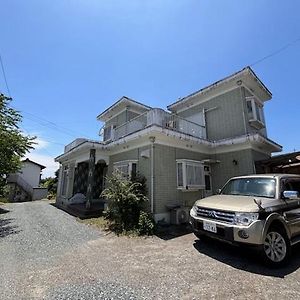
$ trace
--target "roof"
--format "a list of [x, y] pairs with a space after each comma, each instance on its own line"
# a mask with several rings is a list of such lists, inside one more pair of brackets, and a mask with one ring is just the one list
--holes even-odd
[[251, 89], [255, 89], [259, 90], [258, 94], [262, 97], [259, 98], [264, 101], [271, 99], [272, 94], [268, 88], [262, 82], [251, 68], [251, 67], [247, 66], [241, 70], [232, 74], [205, 87], [184, 97], [173, 103], [167, 107], [171, 111], [175, 111], [181, 109], [185, 106], [190, 106], [188, 105], [194, 96], [203, 96], [207, 97], [211, 93], [222, 86], [231, 82], [234, 86], [238, 86], [244, 83], [248, 87]]
[[239, 176], [231, 178], [231, 179], [246, 178], [276, 178], [274, 177], [281, 179], [279, 178], [294, 177], [299, 177], [300, 179], [300, 175], [298, 174], [292, 174], [274, 173], [271, 173], [267, 174], [256, 174], [243, 176]]
[[265, 160], [257, 161], [258, 164], [263, 166], [272, 167], [276, 167], [293, 166], [300, 165], [300, 151], [296, 152], [288, 153], [285, 154], [277, 155]]
[[25, 162], [29, 162], [38, 166], [42, 169], [45, 169], [47, 167], [45, 166], [44, 166], [31, 160], [28, 158], [24, 159], [26, 160], [22, 160], [23, 164]]
[[129, 107], [129, 108], [133, 108], [139, 112], [143, 113], [144, 112], [151, 109], [151, 107], [143, 104], [128, 97], [124, 96], [104, 111], [97, 116], [97, 119], [102, 121], [104, 122], [121, 112], [125, 109]]

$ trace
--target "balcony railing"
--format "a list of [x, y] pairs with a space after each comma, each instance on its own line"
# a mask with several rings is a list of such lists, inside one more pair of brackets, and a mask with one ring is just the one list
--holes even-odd
[[68, 152], [79, 145], [80, 144], [88, 140], [84, 138], [78, 138], [76, 139], [67, 145], [66, 145], [64, 149], [64, 153]]
[[171, 130], [188, 135], [199, 138], [206, 139], [206, 127], [182, 118], [177, 115], [169, 113], [161, 109], [157, 109], [155, 108], [143, 114], [138, 116], [123, 124], [113, 129], [110, 140], [117, 140], [128, 135], [154, 125]]

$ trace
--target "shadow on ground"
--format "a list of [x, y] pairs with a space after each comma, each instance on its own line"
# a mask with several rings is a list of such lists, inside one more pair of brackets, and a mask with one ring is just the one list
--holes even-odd
[[[6, 237], [6, 236], [19, 233], [20, 231], [21, 230], [17, 230], [18, 226], [12, 225], [10, 224], [15, 220], [11, 218], [3, 218], [3, 216], [1, 216], [0, 221], [0, 238]], [[0, 208], [0, 216], [9, 212], [9, 210], [4, 209]]]
[[172, 225], [158, 226], [155, 235], [158, 237], [164, 240], [170, 240], [184, 235], [189, 234], [192, 232], [191, 226], [187, 224], [184, 224], [180, 225]]
[[283, 278], [287, 275], [297, 270], [300, 266], [300, 244], [293, 247], [292, 255], [290, 261], [286, 266], [278, 268], [271, 268], [264, 265], [259, 256], [259, 253], [255, 250], [244, 247], [233, 246], [217, 241], [207, 238], [203, 240], [195, 240], [194, 244], [194, 248], [199, 252], [219, 261], [237, 269], [238, 269], [253, 273], [268, 276]]

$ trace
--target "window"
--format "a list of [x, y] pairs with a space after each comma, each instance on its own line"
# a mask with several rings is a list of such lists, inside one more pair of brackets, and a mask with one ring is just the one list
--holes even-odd
[[221, 194], [226, 195], [235, 195], [264, 197], [271, 198], [275, 198], [276, 187], [276, 183], [275, 179], [271, 178], [264, 178], [255, 177], [251, 178], [239, 178], [230, 180], [224, 187], [221, 192]]
[[177, 160], [177, 188], [183, 190], [204, 189], [205, 187], [204, 171], [202, 163], [198, 161], [188, 160]]
[[263, 104], [258, 100], [254, 97], [246, 97], [247, 111], [250, 125], [256, 128], [256, 129], [260, 129], [264, 127], [265, 127], [264, 123]]
[[103, 139], [104, 141], [108, 141], [113, 139], [114, 131], [113, 129], [117, 127], [114, 125], [110, 125], [112, 126], [105, 127], [103, 133]]
[[130, 161], [122, 161], [114, 163], [114, 170], [117, 170], [121, 173], [124, 178], [129, 179], [135, 176], [137, 172], [137, 160], [132, 160]]

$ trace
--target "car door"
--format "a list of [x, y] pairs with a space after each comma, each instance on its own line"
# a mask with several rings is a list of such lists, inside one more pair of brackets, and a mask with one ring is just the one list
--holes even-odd
[[[286, 220], [291, 233], [292, 238], [293, 237], [300, 234], [300, 197], [293, 199], [285, 199], [287, 205], [287, 209], [283, 212], [283, 215]], [[284, 179], [282, 183], [282, 191], [281, 195], [283, 198], [283, 191], [297, 191], [299, 196], [300, 194], [300, 178], [287, 178], [289, 179]]]

